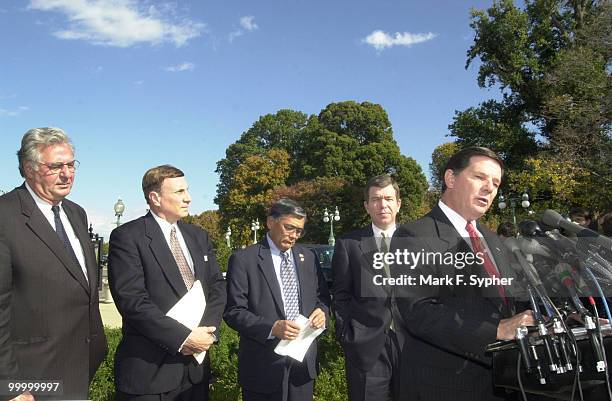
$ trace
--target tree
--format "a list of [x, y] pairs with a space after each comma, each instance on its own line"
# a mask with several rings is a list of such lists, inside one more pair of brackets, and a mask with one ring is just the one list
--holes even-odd
[[[302, 113], [286, 110], [264, 116], [226, 150], [226, 157], [217, 163], [220, 180], [216, 200], [223, 218], [222, 222], [238, 229], [241, 241], [248, 238], [250, 219], [263, 219], [274, 188], [279, 187], [298, 188], [309, 193], [319, 193], [319, 199], [324, 199], [321, 189], [325, 188], [333, 194], [340, 194], [337, 206], [347, 212], [355, 207], [360, 212], [352, 222], [363, 221], [361, 197], [346, 197], [343, 191], [355, 192], [357, 188], [362, 188], [370, 177], [388, 172], [393, 173], [402, 191], [404, 206], [401, 211], [400, 219], [415, 217], [427, 187], [426, 179], [415, 160], [401, 154], [398, 146], [393, 137], [393, 132], [387, 114], [380, 105], [365, 102], [361, 103], [349, 101], [330, 104], [317, 115], [308, 117]], [[328, 182], [342, 183], [337, 190], [329, 187]], [[324, 178], [335, 179], [340, 181], [320, 181]]]
[[446, 164], [452, 155], [461, 149], [458, 143], [454, 142], [448, 142], [436, 147], [432, 153], [432, 160], [429, 165], [431, 177], [430, 181], [433, 188], [439, 193], [441, 193], [443, 176], [444, 171], [443, 170]]
[[[585, 0], [527, 0], [523, 9], [517, 8], [512, 0], [499, 0], [486, 10], [473, 10], [471, 27], [475, 30], [474, 42], [468, 51], [466, 67], [479, 58], [478, 83], [480, 87], [498, 87], [502, 95], [502, 100], [490, 100], [455, 114], [454, 120], [449, 129], [460, 145], [477, 145], [490, 147], [501, 154], [510, 173], [532, 169], [534, 160], [549, 161], [555, 160], [574, 167], [568, 171], [578, 174], [567, 179], [592, 185], [584, 190], [588, 193], [610, 193], [612, 165], [612, 143], [610, 135], [612, 87], [609, 69], [611, 58], [612, 7], [609, 1]], [[600, 197], [595, 208], [603, 208], [609, 203], [605, 197]], [[588, 171], [588, 179], [583, 175]]]
[[207, 231], [215, 249], [217, 261], [222, 271], [227, 271], [227, 264], [231, 251], [228, 247], [225, 238], [225, 232], [220, 224], [220, 218], [218, 210], [207, 210], [198, 215], [190, 215], [183, 219], [187, 223], [196, 225]]

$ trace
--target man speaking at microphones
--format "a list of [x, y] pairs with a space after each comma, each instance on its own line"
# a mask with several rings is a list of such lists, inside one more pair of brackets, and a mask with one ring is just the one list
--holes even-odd
[[[445, 165], [443, 178], [443, 193], [439, 202], [427, 215], [416, 221], [400, 226], [395, 233], [392, 250], [419, 255], [421, 263], [412, 267], [412, 276], [421, 281], [420, 289], [401, 288], [405, 297], [396, 300], [409, 335], [403, 348], [401, 369], [403, 378], [400, 399], [428, 401], [485, 401], [504, 400], [504, 392], [496, 391], [493, 386], [490, 355], [485, 354], [485, 346], [496, 341], [514, 339], [517, 327], [534, 324], [533, 312], [529, 310], [515, 315], [512, 295], [516, 277], [510, 266], [509, 255], [496, 235], [477, 222], [491, 206], [502, 180], [503, 162], [492, 150], [480, 147], [468, 147], [454, 154]], [[469, 266], [458, 263], [469, 259], [473, 261]], [[396, 263], [394, 275], [403, 267]]]

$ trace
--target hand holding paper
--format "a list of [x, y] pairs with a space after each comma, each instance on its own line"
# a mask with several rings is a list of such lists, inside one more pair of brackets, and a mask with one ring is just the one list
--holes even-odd
[[281, 340], [275, 349], [275, 352], [280, 355], [288, 356], [300, 362], [302, 362], [307, 351], [312, 343], [325, 329], [325, 327], [313, 328], [310, 320], [300, 314], [294, 323], [302, 329], [294, 340]]

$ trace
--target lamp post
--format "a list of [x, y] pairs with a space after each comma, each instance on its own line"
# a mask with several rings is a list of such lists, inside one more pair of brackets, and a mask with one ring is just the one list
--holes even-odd
[[225, 234], [226, 243], [228, 248], [231, 249], [231, 236], [232, 232], [231, 231], [231, 227], [228, 226], [227, 230]]
[[328, 244], [333, 246], [334, 244], [335, 246], [335, 239], [334, 235], [333, 226], [334, 221], [339, 221], [340, 217], [339, 210], [337, 206], [335, 206], [335, 210], [332, 215], [329, 213], [327, 208], [324, 209], [323, 222], [326, 223], [330, 222], [330, 233], [328, 239]]
[[521, 196], [514, 196], [511, 194], [508, 196], [504, 196], [501, 190], [498, 201], [498, 206], [500, 210], [504, 210], [508, 206], [507, 201], [509, 201], [513, 219], [513, 224], [517, 227], [516, 214], [516, 209], [519, 202], [521, 207], [526, 210], [531, 206], [528, 193], [524, 192]]
[[260, 228], [260, 225], [258, 220], [256, 219], [251, 222], [251, 229], [253, 232], [254, 237], [253, 238], [253, 244], [256, 244], [257, 242], [257, 232]]
[[121, 224], [120, 219], [123, 214], [125, 209], [125, 205], [120, 197], [115, 204], [114, 207], [115, 215], [117, 218], [116, 224], [118, 228]]

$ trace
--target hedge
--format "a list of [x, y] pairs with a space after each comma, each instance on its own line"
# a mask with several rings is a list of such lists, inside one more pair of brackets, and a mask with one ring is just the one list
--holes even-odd
[[[211, 366], [213, 376], [209, 395], [211, 401], [241, 401], [241, 393], [237, 375], [237, 358], [239, 339], [238, 334], [222, 322], [221, 331], [221, 336], [219, 344], [211, 348]], [[319, 339], [319, 356], [320, 372], [315, 384], [315, 401], [343, 401], [347, 400], [344, 360], [341, 349], [335, 340], [333, 334], [333, 320], [327, 330]], [[116, 348], [121, 338], [121, 329], [105, 327], [109, 348], [109, 353], [97, 372], [90, 387], [90, 398], [94, 401], [114, 401], [114, 356]]]

